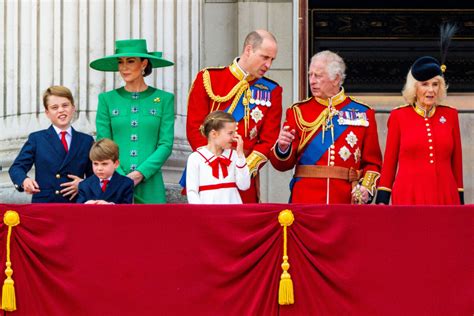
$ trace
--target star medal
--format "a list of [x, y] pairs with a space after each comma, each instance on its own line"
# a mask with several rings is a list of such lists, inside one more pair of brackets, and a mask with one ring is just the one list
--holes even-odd
[[257, 107], [255, 107], [250, 114], [252, 118], [256, 124], [263, 118], [263, 112]]
[[346, 139], [347, 143], [352, 147], [350, 148], [354, 148], [354, 147], [357, 143], [358, 140], [356, 135], [351, 131], [347, 136]]
[[438, 120], [443, 124], [447, 122], [447, 120], [444, 116], [440, 116], [442, 117]]
[[347, 147], [345, 146], [344, 146], [339, 150], [339, 154], [341, 158], [345, 161], [347, 161], [351, 155], [351, 153]]

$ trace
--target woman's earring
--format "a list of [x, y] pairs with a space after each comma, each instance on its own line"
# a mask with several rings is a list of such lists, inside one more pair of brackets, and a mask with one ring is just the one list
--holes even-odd
[[146, 75], [145, 74], [145, 68], [143, 68], [142, 71], [142, 76]]

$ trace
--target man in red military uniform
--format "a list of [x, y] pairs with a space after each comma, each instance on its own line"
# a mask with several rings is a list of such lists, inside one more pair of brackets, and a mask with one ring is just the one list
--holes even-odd
[[282, 88], [275, 82], [263, 76], [270, 68], [277, 54], [277, 44], [273, 34], [263, 30], [258, 30], [250, 33], [246, 37], [241, 55], [237, 58], [227, 67], [203, 69], [198, 73], [190, 91], [188, 100], [187, 121], [186, 131], [188, 140], [193, 150], [208, 144], [206, 139], [198, 130], [208, 113], [218, 110], [222, 110], [232, 114], [238, 124], [238, 132], [244, 140], [244, 149], [252, 178], [250, 189], [240, 192], [242, 199], [244, 203], [255, 203], [259, 202], [258, 177], [258, 171], [268, 159], [269, 153], [278, 136], [281, 119]]
[[373, 109], [345, 95], [342, 85], [345, 75], [345, 64], [341, 57], [331, 51], [324, 51], [313, 56], [309, 70], [309, 81], [313, 97], [295, 104], [287, 110], [285, 122], [270, 156], [271, 163], [277, 170], [284, 171], [289, 170], [296, 166], [294, 177], [290, 183], [291, 191], [290, 202], [297, 203], [345, 204], [352, 203], [362, 204], [370, 202], [375, 194], [376, 182], [380, 175], [381, 162], [382, 158], [377, 133], [377, 128]]

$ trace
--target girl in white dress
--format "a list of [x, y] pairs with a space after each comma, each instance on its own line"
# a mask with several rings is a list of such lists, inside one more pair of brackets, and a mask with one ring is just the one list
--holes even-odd
[[[231, 114], [221, 111], [216, 111], [209, 114], [205, 119], [200, 131], [208, 140], [208, 145], [200, 147], [190, 155], [187, 162], [186, 175], [186, 193], [189, 204], [241, 204], [242, 202], [238, 189], [243, 190], [247, 190], [250, 186], [250, 175], [243, 150], [243, 141], [240, 135], [236, 132], [237, 124]], [[237, 143], [236, 150], [232, 149], [233, 141]]]

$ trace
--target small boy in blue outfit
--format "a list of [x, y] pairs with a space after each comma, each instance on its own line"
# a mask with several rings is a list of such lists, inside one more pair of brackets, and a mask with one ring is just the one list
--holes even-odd
[[[21, 192], [25, 192], [32, 195], [32, 203], [61, 203], [74, 202], [77, 195], [79, 182], [85, 177], [92, 175], [92, 167], [88, 155], [90, 149], [94, 141], [92, 136], [76, 131], [71, 125], [75, 112], [74, 100], [71, 91], [63, 86], [51, 86], [43, 93], [43, 104], [46, 116], [50, 119], [52, 125], [47, 129], [31, 133], [9, 170], [10, 177], [16, 189]], [[35, 174], [34, 178], [29, 178], [28, 173], [34, 164]]]
[[86, 179], [79, 184], [79, 195], [76, 203], [95, 204], [129, 204], [133, 203], [133, 196], [134, 184], [133, 180], [116, 172], [116, 170], [119, 165], [119, 150], [117, 144], [110, 139], [104, 138], [93, 144], [89, 156], [92, 163], [94, 175]]

